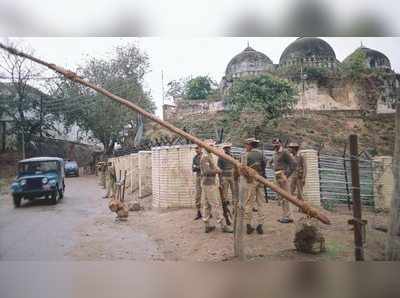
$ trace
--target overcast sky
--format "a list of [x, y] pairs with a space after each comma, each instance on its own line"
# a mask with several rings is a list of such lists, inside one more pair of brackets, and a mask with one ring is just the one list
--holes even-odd
[[[275, 63], [279, 63], [280, 56], [283, 51], [295, 38], [286, 37], [282, 38], [274, 37], [256, 38], [252, 37], [234, 38], [225, 37], [217, 38], [179, 38], [181, 39], [149, 37], [147, 38], [25, 38], [23, 42], [33, 48], [37, 56], [51, 62], [73, 69], [79, 64], [83, 63], [86, 55], [104, 57], [117, 45], [135, 42], [137, 46], [149, 55], [150, 71], [145, 77], [145, 88], [150, 90], [157, 107], [157, 114], [161, 115], [162, 95], [161, 70], [164, 72], [164, 83], [165, 89], [168, 82], [183, 77], [201, 75], [208, 75], [219, 83], [225, 71], [226, 66], [232, 57], [240, 52], [247, 46], [247, 42], [256, 50], [263, 52]], [[396, 72], [400, 72], [400, 38], [387, 37], [383, 38], [351, 37], [347, 38], [324, 38], [333, 48], [339, 61], [341, 61], [355, 50], [362, 42], [364, 46], [381, 51], [391, 60], [392, 67]]]

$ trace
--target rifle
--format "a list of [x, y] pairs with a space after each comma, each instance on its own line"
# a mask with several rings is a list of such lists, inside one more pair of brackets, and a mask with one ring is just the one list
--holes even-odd
[[[261, 144], [262, 159], [261, 164], [262, 174], [261, 176], [267, 179], [266, 173], [265, 172], [267, 163], [266, 162], [264, 155], [264, 145], [262, 141]], [[270, 202], [269, 201], [268, 198], [267, 188], [264, 184], [263, 186], [264, 190], [264, 194], [266, 203]]]
[[221, 184], [219, 182], [219, 187], [218, 187], [220, 195], [223, 212], [223, 215], [225, 219], [227, 225], [231, 226], [231, 222], [232, 214], [228, 206], [229, 204], [229, 203], [224, 196], [223, 188]]

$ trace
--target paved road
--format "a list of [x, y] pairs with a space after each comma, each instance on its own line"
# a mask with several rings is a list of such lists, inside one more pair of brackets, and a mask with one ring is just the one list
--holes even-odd
[[[127, 258], [132, 259], [149, 259], [157, 253], [157, 246], [142, 231], [134, 231], [128, 226], [114, 224], [113, 216], [107, 209], [107, 202], [101, 198], [104, 192], [97, 183], [96, 177], [82, 177], [78, 178], [67, 178], [65, 197], [56, 205], [49, 205], [46, 200], [24, 201], [20, 208], [14, 208], [10, 195], [0, 195], [0, 260], [39, 260], [43, 261], [64, 260], [94, 260], [105, 259], [110, 260]], [[125, 249], [129, 246], [135, 246], [135, 251]]]

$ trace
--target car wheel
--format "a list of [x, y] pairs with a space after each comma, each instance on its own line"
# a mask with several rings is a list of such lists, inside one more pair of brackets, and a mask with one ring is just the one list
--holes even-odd
[[53, 205], [57, 204], [58, 200], [58, 192], [56, 189], [51, 195], [50, 203]]
[[13, 201], [14, 205], [16, 208], [20, 207], [21, 203], [21, 197], [17, 195], [13, 195]]

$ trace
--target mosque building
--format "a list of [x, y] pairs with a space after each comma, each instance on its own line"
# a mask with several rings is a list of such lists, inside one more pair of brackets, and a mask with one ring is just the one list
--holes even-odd
[[[362, 45], [341, 62], [336, 57], [334, 49], [323, 39], [314, 37], [300, 37], [286, 47], [279, 60], [279, 64], [275, 64], [267, 55], [260, 51], [254, 49], [248, 45], [244, 50], [233, 57], [228, 64], [219, 85], [221, 100], [216, 102], [198, 101], [184, 101], [174, 107], [169, 105], [167, 112], [184, 115], [187, 108], [188, 113], [199, 113], [218, 112], [224, 110], [223, 99], [229, 95], [229, 90], [236, 79], [267, 74], [275, 75], [281, 78], [290, 80], [297, 91], [298, 100], [294, 110], [324, 111], [335, 110], [352, 110], [356, 111], [367, 110], [379, 113], [394, 113], [393, 103], [400, 99], [400, 75], [395, 73], [391, 68], [391, 63], [387, 56], [379, 51], [368, 48]], [[387, 74], [383, 83], [381, 94], [372, 99], [373, 103], [366, 102], [365, 96], [360, 95], [360, 86], [356, 86], [353, 82], [344, 80], [337, 75], [339, 69], [349, 64], [359, 53], [363, 53], [364, 63], [367, 68], [379, 70]], [[328, 79], [326, 85], [313, 78], [307, 76], [306, 70], [311, 68], [321, 70]]]

